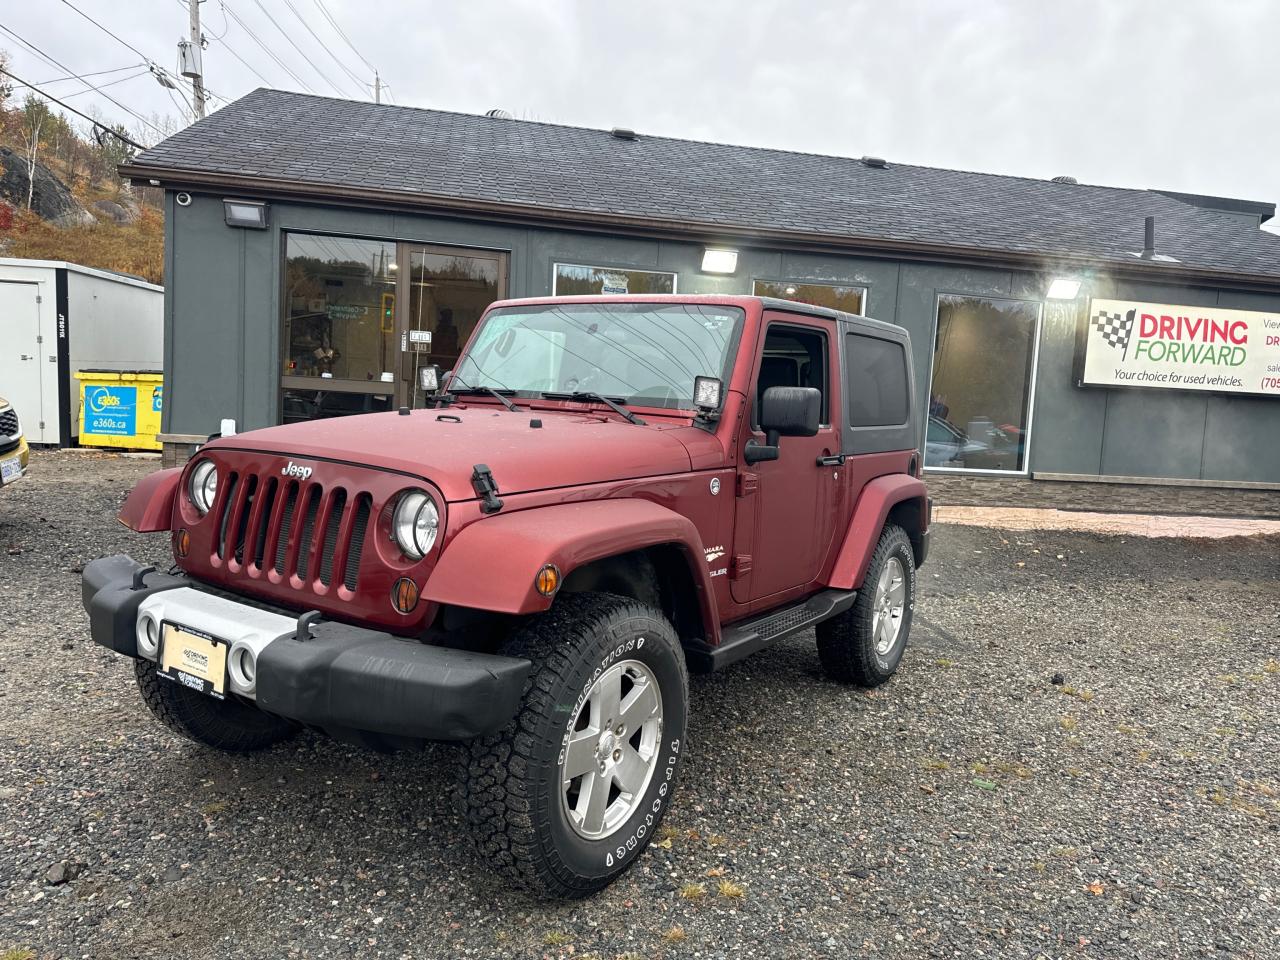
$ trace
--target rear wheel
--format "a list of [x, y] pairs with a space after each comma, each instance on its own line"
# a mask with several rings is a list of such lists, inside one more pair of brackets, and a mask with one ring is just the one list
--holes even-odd
[[135, 676], [144, 701], [156, 719], [173, 731], [193, 741], [227, 752], [248, 752], [263, 749], [294, 736], [300, 729], [292, 723], [232, 699], [220, 700], [159, 677], [154, 662], [138, 658], [135, 662]]
[[506, 877], [542, 897], [580, 898], [604, 887], [634, 862], [656, 831], [674, 792], [686, 726], [687, 676], [682, 649], [674, 630], [658, 610], [628, 598], [600, 593], [561, 594], [550, 611], [531, 620], [501, 652], [531, 659], [534, 663], [517, 716], [504, 731], [467, 743], [460, 771], [460, 795], [473, 840], [480, 854]]
[[834, 679], [870, 687], [881, 685], [895, 673], [905, 650], [913, 615], [916, 574], [914, 556], [909, 538], [901, 527], [887, 524], [881, 535], [854, 605], [842, 614], [819, 624], [816, 629], [819, 658], [826, 673]]

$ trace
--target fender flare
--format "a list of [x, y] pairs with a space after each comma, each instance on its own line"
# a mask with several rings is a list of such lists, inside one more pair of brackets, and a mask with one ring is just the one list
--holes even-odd
[[490, 516], [470, 523], [448, 542], [424, 586], [423, 597], [431, 602], [526, 616], [549, 609], [553, 600], [536, 592], [534, 579], [545, 563], [555, 564], [564, 579], [577, 568], [597, 560], [658, 545], [676, 544], [688, 562], [707, 639], [715, 644], [719, 623], [701, 537], [691, 520], [654, 502], [633, 497], [559, 504]]
[[866, 484], [857, 500], [851, 521], [827, 583], [829, 587], [845, 590], [860, 588], [871, 558], [890, 510], [899, 503], [910, 500], [920, 500], [922, 518], [927, 522], [927, 494], [924, 482], [918, 478], [907, 474], [894, 474], [879, 477]]
[[177, 488], [183, 471], [181, 466], [157, 471], [146, 476], [133, 487], [117, 515], [117, 519], [132, 531], [142, 533], [165, 531], [170, 529]]

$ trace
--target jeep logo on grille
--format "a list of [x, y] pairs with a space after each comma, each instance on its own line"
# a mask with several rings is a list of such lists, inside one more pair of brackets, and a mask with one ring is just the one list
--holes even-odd
[[300, 466], [289, 460], [289, 463], [282, 469], [281, 474], [288, 477], [295, 477], [303, 481], [309, 480], [313, 472], [313, 468]]

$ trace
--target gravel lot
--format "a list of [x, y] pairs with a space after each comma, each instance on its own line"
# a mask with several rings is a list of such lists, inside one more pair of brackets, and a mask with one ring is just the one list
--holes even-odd
[[177, 740], [150, 719], [135, 691], [128, 662], [89, 643], [77, 572], [88, 559], [121, 550], [163, 564], [166, 539], [131, 535], [112, 518], [128, 486], [158, 463], [70, 452], [34, 456], [31, 478], [0, 492], [0, 863], [0, 951], [30, 949], [38, 957], [745, 957], [1280, 957], [1280, 538], [1188, 542], [939, 526], [908, 652], [898, 679], [871, 695], [823, 680], [809, 633], [713, 677], [694, 678], [689, 755], [663, 840], [611, 889], [584, 903], [548, 906], [506, 889], [472, 859], [451, 803], [448, 747], [388, 758], [307, 736], [261, 756], [231, 758]]

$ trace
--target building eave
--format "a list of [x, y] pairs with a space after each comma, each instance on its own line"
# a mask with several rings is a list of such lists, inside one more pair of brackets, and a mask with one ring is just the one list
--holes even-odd
[[833, 234], [824, 234], [676, 220], [545, 206], [516, 204], [302, 181], [246, 176], [145, 164], [123, 164], [117, 169], [121, 177], [170, 190], [217, 191], [251, 196], [256, 199], [279, 199], [367, 209], [371, 207], [542, 227], [558, 227], [596, 233], [611, 233], [699, 243], [737, 243], [796, 251], [826, 253], [965, 265], [1015, 267], [1036, 271], [1105, 271], [1107, 276], [1176, 283], [1200, 283], [1235, 289], [1275, 293], [1280, 291], [1280, 277], [1198, 267], [1178, 262], [1121, 259], [1051, 251], [1034, 252]]

